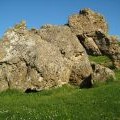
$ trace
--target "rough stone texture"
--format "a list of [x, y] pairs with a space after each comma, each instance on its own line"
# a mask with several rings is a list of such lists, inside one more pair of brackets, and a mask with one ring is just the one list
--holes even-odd
[[4, 73], [5, 75], [4, 70], [4, 64], [2, 67], [0, 64], [0, 91], [6, 90], [7, 89], [9, 84], [8, 83], [5, 79], [4, 76], [5, 76]]
[[[39, 30], [39, 34], [41, 37], [43, 39], [59, 48], [59, 50], [61, 53], [63, 57], [67, 62], [68, 64], [70, 61], [70, 65], [72, 68], [71, 67], [70, 83], [77, 85], [79, 85], [83, 84], [85, 79], [86, 79], [91, 75], [92, 71], [86, 52], [83, 47], [80, 43], [76, 36], [72, 33], [69, 27], [65, 26], [57, 26], [48, 25], [44, 26]], [[84, 86], [89, 86], [88, 84], [92, 85], [91, 84], [91, 79], [89, 79]]]
[[[72, 81], [76, 81], [77, 85], [80, 85], [87, 77], [91, 75], [92, 71], [87, 55], [84, 49], [80, 43], [79, 42], [75, 35], [73, 35], [69, 27], [65, 26], [45, 26], [41, 29], [39, 31], [35, 30], [27, 30], [24, 22], [22, 22], [6, 32], [3, 38], [2, 44], [3, 46], [2, 51], [3, 49], [5, 54], [1, 57], [0, 62], [0, 90], [4, 90], [8, 88], [13, 89], [13, 88], [18, 89], [25, 91], [29, 89], [33, 90], [37, 90], [37, 91], [63, 85], [63, 84], [67, 84], [72, 78]], [[88, 79], [89, 83], [91, 83], [91, 79]], [[88, 84], [84, 84], [84, 86], [86, 85]]]
[[94, 33], [96, 31], [101, 30], [106, 33], [108, 32], [108, 26], [103, 16], [89, 9], [85, 9], [81, 10], [79, 14], [76, 14], [69, 17], [68, 24], [73, 32], [77, 35], [80, 35], [84, 33], [89, 33], [93, 32]]
[[94, 41], [92, 37], [87, 37], [87, 35], [83, 34], [84, 35], [79, 35], [78, 38], [81, 44], [83, 45], [86, 50], [87, 54], [92, 55], [102, 55], [102, 54], [98, 47]]
[[115, 80], [115, 73], [110, 69], [101, 65], [97, 64], [93, 62], [91, 64], [93, 71], [92, 79], [93, 81], [93, 85], [95, 81], [96, 82], [105, 82], [109, 80]]
[[9, 42], [6, 40], [4, 40], [4, 43], [1, 39], [0, 44], [0, 61], [6, 54], [6, 52], [4, 48], [8, 46]]
[[[9, 87], [10, 88], [14, 88], [24, 90], [31, 88], [32, 89], [40, 90], [49, 88], [55, 86], [59, 86], [63, 84], [68, 83], [70, 74], [70, 70], [69, 67], [63, 58], [57, 47], [41, 39], [41, 37], [30, 32], [23, 27], [17, 26], [18, 28], [15, 27], [7, 32], [6, 33], [3, 39], [6, 38], [10, 41], [9, 46], [5, 47], [5, 50], [7, 54], [0, 60], [0, 69], [2, 73], [1, 75], [2, 77], [0, 81], [0, 89]], [[5, 82], [7, 82], [8, 86], [5, 86], [1, 83]]]
[[99, 55], [104, 54], [102, 55], [107, 55], [112, 59], [113, 63], [116, 68], [120, 69], [120, 47], [116, 38], [107, 34], [108, 32], [108, 26], [103, 16], [98, 13], [95, 12], [89, 9], [82, 9], [79, 14], [77, 14], [70, 16], [68, 23], [68, 25], [71, 29], [73, 33], [77, 36], [79, 40], [82, 44], [86, 50], [88, 54], [93, 55]]

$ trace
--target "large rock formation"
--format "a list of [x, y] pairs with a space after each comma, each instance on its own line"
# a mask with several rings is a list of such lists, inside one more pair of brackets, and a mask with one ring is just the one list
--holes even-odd
[[[12, 28], [7, 31], [2, 39], [4, 39], [0, 43], [0, 91], [10, 88], [11, 89], [20, 89], [24, 91], [31, 90], [35, 90], [39, 91], [41, 90], [59, 86], [70, 83], [71, 84], [77, 85], [81, 87], [91, 87], [92, 83], [91, 84], [92, 78], [95, 79], [101, 80], [101, 75], [106, 81], [109, 77], [114, 76], [112, 71], [106, 68], [102, 67], [98, 65], [91, 65], [88, 59], [87, 53], [91, 55], [100, 55], [104, 54], [109, 56], [113, 60], [114, 64], [117, 68], [120, 68], [120, 48], [118, 44], [116, 39], [107, 35], [108, 31], [108, 27], [103, 16], [89, 9], [81, 10], [79, 14], [73, 15], [69, 18], [69, 21], [67, 25], [60, 26], [50, 25], [44, 25], [38, 30], [35, 29], [27, 30], [25, 22], [20, 22], [22, 23], [16, 25]], [[97, 70], [98, 69], [101, 71], [97, 72]], [[105, 74], [102, 74], [104, 70]]]
[[[5, 34], [2, 42], [4, 54], [1, 58], [0, 63], [0, 90], [4, 90], [8, 88], [13, 89], [13, 88], [18, 89], [20, 89], [24, 91], [28, 89], [35, 90], [41, 90], [46, 89], [57, 86], [61, 86], [62, 84], [66, 84], [72, 81], [78, 85], [83, 84], [83, 81], [91, 75], [92, 71], [87, 55], [84, 49], [76, 37], [71, 31], [69, 27], [65, 26], [45, 26], [41, 29], [35, 32], [35, 30], [27, 30], [25, 25], [26, 24], [22, 23], [17, 25], [13, 28], [7, 31]], [[89, 79], [87, 84], [83, 86], [91, 84], [91, 79]], [[6, 44], [6, 40], [7, 42], [7, 47]]]
[[[39, 34], [42, 38], [43, 39], [49, 42], [59, 48], [59, 50], [63, 56], [63, 58], [67, 60], [68, 61], [70, 61], [72, 66], [71, 70], [71, 74], [69, 80], [70, 83], [79, 85], [84, 83], [84, 80], [88, 78], [89, 78], [90, 74], [91, 76], [92, 71], [87, 55], [83, 47], [79, 42], [77, 38], [71, 31], [69, 27], [65, 26], [58, 26], [46, 25], [48, 26], [44, 26], [39, 30]], [[84, 86], [91, 86], [91, 79], [86, 80], [89, 82]]]

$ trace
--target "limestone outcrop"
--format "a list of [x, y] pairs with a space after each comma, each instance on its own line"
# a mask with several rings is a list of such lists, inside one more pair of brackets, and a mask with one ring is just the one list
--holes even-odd
[[[39, 30], [39, 34], [42, 38], [43, 39], [59, 48], [60, 53], [62, 54], [63, 58], [67, 60], [66, 62], [68, 63], [68, 61], [71, 62], [70, 64], [72, 68], [71, 67], [71, 72], [69, 80], [70, 83], [77, 85], [83, 84], [84, 80], [88, 78], [92, 73], [92, 71], [88, 57], [85, 50], [81, 44], [80, 45], [79, 41], [75, 35], [73, 34], [68, 26], [58, 26], [46, 25], [48, 26], [44, 26]], [[85, 84], [85, 86], [90, 86], [91, 84], [91, 79], [89, 79], [89, 83]]]
[[[66, 84], [72, 81], [77, 85], [81, 86], [80, 85], [85, 79], [91, 75], [92, 71], [86, 52], [82, 45], [79, 42], [77, 38], [71, 31], [69, 27], [65, 26], [45, 26], [41, 29], [36, 32], [33, 30], [27, 30], [27, 29], [25, 25], [26, 24], [20, 23], [13, 28], [7, 31], [4, 36], [3, 39], [2, 43], [4, 47], [3, 48], [5, 54], [1, 57], [0, 64], [0, 90], [4, 90], [8, 88], [13, 89], [20, 89], [24, 91], [28, 89], [40, 91], [41, 90], [59, 86]], [[4, 45], [6, 40], [7, 42], [7, 46]], [[91, 82], [91, 79], [88, 81]]]
[[112, 60], [116, 68], [120, 69], [120, 47], [116, 38], [112, 36], [108, 35], [108, 26], [103, 16], [89, 9], [82, 9], [79, 14], [76, 14], [69, 17], [68, 24], [56, 26], [57, 25], [45, 25], [38, 29], [27, 29], [25, 21], [23, 21], [7, 31], [4, 35], [0, 44], [0, 91], [8, 89], [19, 89], [23, 91], [34, 90], [38, 91], [55, 87], [61, 86], [68, 83], [82, 87], [91, 87], [93, 83], [91, 82], [95, 80], [101, 81], [105, 81], [110, 78], [115, 79], [114, 72], [111, 70], [98, 64], [89, 62], [88, 55], [97, 55], [95, 56], [104, 55], [108, 55]]

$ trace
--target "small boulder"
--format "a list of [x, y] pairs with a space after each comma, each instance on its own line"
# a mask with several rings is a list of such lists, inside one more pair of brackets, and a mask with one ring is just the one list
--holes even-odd
[[93, 83], [94, 85], [94, 82], [102, 83], [110, 80], [115, 80], [115, 73], [110, 69], [99, 64], [94, 63], [96, 62], [91, 62], [91, 64], [93, 71], [92, 77]]

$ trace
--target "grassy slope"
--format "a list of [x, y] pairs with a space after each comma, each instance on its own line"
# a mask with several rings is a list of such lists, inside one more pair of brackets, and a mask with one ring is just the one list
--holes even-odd
[[67, 85], [60, 88], [53, 89], [48, 91], [44, 91], [36, 93], [32, 93], [28, 94], [12, 90], [11, 91], [7, 91], [0, 93], [0, 120], [52, 120], [120, 120], [120, 81], [120, 71], [116, 71], [117, 80], [114, 82], [109, 83], [105, 85], [89, 89], [81, 89]]
[[110, 58], [109, 58], [106, 56], [89, 56], [90, 61], [93, 61], [99, 64], [106, 63], [107, 63], [111, 62]]
[[110, 68], [114, 68], [114, 67], [110, 58], [106, 56], [89, 56], [89, 60], [92, 61], [97, 62], [95, 63], [101, 64], [105, 66]]
[[120, 42], [117, 43], [120, 45]]

